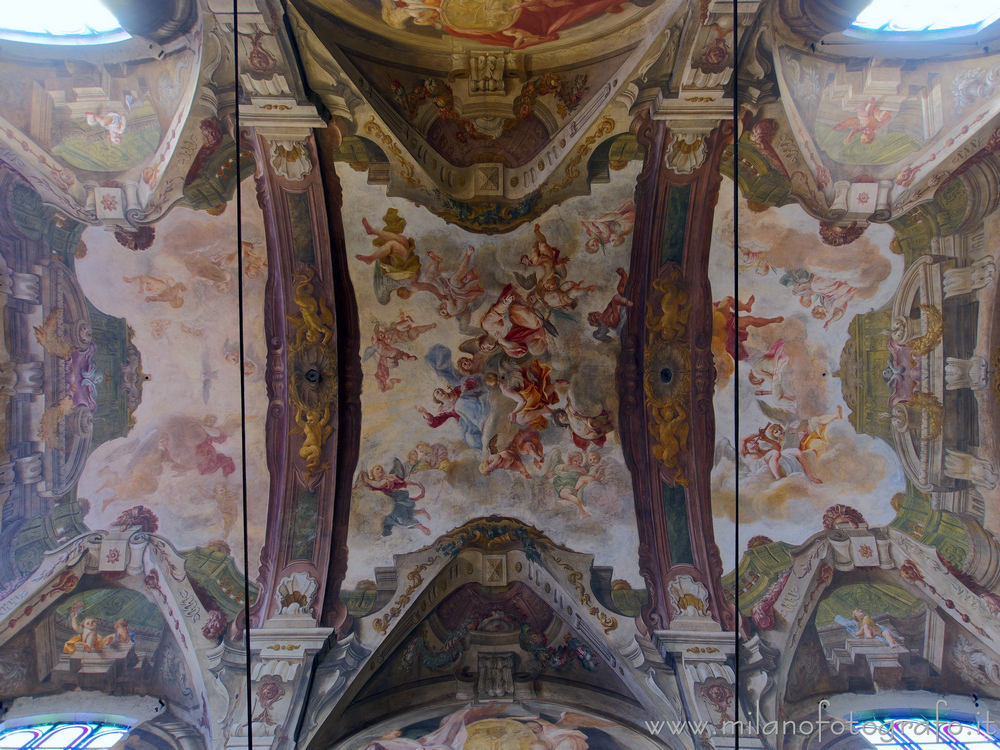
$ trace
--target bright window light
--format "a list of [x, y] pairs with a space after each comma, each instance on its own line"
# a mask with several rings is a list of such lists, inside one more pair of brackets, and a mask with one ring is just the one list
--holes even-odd
[[118, 21], [99, 0], [32, 0], [24, 2], [5, 2], [3, 11], [0, 15], [0, 34], [6, 38], [21, 41], [48, 43], [98, 43], [108, 41], [116, 41], [129, 38], [128, 34], [122, 30]]
[[117, 725], [91, 722], [76, 722], [70, 723], [49, 724], [18, 728], [6, 731], [0, 731], [0, 748], [7, 748], [19, 750], [93, 750], [110, 748], [127, 735], [129, 728]]
[[993, 4], [973, 2], [966, 0], [874, 0], [857, 18], [852, 26], [868, 30], [902, 32], [937, 31], [969, 27], [991, 22], [1000, 16], [1000, 10]]
[[876, 750], [997, 750], [1000, 745], [1000, 728], [993, 722], [989, 726], [943, 719], [938, 723], [932, 719], [914, 718], [876, 719], [856, 723], [855, 730]]

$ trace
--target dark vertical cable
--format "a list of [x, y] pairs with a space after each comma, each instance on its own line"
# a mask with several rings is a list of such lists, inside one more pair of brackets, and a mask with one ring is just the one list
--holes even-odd
[[[739, 75], [740, 53], [737, 2], [733, 7], [734, 53], [733, 90], [733, 186], [732, 208], [733, 214], [733, 296], [736, 301], [736, 309], [732, 312], [739, 318], [739, 253], [738, 249], [739, 233], [739, 184], [738, 180], [739, 166], [738, 152], [739, 128]], [[737, 355], [733, 378], [734, 388], [734, 448], [738, 453], [740, 441], [740, 411], [739, 360]], [[740, 474], [737, 469], [735, 483], [735, 501], [737, 512], [736, 531], [733, 542], [735, 549], [735, 563], [737, 571], [739, 567], [740, 537], [739, 519], [740, 487]], [[739, 603], [739, 578], [737, 574], [736, 619], [738, 625], [740, 616]]]
[[[734, 63], [733, 76], [733, 195], [732, 200], [733, 222], [733, 254], [734, 258], [732, 287], [736, 308], [733, 313], [738, 316], [739, 298], [739, 253], [738, 249], [739, 199], [739, 185], [738, 181], [739, 165], [738, 157], [739, 121], [739, 77], [740, 47], [737, 2], [733, 2], [733, 56]], [[738, 697], [740, 693], [740, 660], [739, 655], [741, 615], [739, 598], [740, 528], [739, 522], [740, 478], [737, 453], [737, 468], [735, 482], [736, 527], [733, 541], [736, 589], [735, 604], [735, 619], [736, 629], [734, 633], [735, 648], [733, 664], [735, 678], [734, 691]], [[735, 451], [739, 451], [740, 437], [739, 425], [740, 418], [739, 361], [737, 356], [733, 375], [734, 393], [734, 420], [733, 447]], [[737, 750], [741, 745], [742, 726], [737, 724], [735, 743]], [[735, 713], [739, 718], [739, 705]]]
[[242, 480], [244, 591], [244, 646], [246, 662], [246, 680], [247, 732], [249, 748], [253, 749], [252, 724], [252, 689], [250, 629], [251, 625], [249, 581], [250, 577], [248, 519], [247, 445], [246, 430], [246, 380], [245, 376], [244, 287], [242, 248], [242, 179], [241, 164], [242, 146], [240, 126], [240, 92], [238, 34], [238, 0], [233, 0], [233, 43], [235, 95], [234, 120], [234, 132], [236, 144], [236, 186], [235, 195], [237, 219], [237, 262], [239, 314], [239, 363], [241, 424]]

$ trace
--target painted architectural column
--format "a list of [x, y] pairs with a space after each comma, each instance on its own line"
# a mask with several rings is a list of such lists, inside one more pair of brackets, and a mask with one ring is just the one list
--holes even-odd
[[671, 132], [665, 122], [639, 117], [632, 128], [647, 154], [636, 192], [637, 209], [630, 280], [626, 294], [633, 304], [622, 335], [622, 353], [617, 374], [619, 391], [624, 394], [620, 411], [624, 453], [633, 475], [640, 537], [640, 568], [650, 595], [641, 617], [650, 630], [664, 630], [688, 608], [672, 591], [684, 579], [705, 595], [682, 592], [699, 599], [696, 609], [726, 630], [736, 629], [735, 609], [722, 597], [720, 555], [714, 541], [709, 477], [714, 453], [715, 431], [712, 399], [715, 375], [711, 351], [713, 308], [707, 273], [713, 211], [720, 185], [719, 159], [733, 132], [729, 121], [695, 130]]
[[317, 131], [316, 140], [326, 203], [326, 214], [329, 222], [330, 262], [334, 272], [334, 291], [338, 300], [337, 330], [339, 357], [338, 377], [340, 397], [339, 434], [353, 436], [350, 441], [338, 441], [335, 483], [336, 497], [342, 499], [333, 506], [328, 567], [325, 577], [325, 604], [322, 610], [321, 623], [344, 633], [350, 626], [346, 609], [339, 599], [340, 589], [347, 571], [349, 518], [352, 487], [360, 450], [362, 373], [360, 355], [360, 326], [357, 302], [347, 265], [347, 254], [342, 215], [343, 195], [333, 155], [340, 145], [347, 126], [340, 118], [334, 118], [325, 130]]
[[265, 425], [271, 483], [265, 542], [259, 578], [262, 593], [252, 608], [251, 627], [258, 627], [287, 608], [297, 597], [282, 583], [293, 578], [309, 577], [311, 616], [317, 620], [324, 607], [325, 583], [333, 530], [339, 416], [338, 345], [333, 269], [331, 263], [326, 211], [314, 142], [311, 136], [294, 141], [273, 140], [250, 129], [242, 133], [242, 141], [253, 153], [258, 169], [255, 177], [258, 202], [265, 216], [269, 270], [265, 308], [265, 331], [268, 344], [267, 381], [269, 404]]

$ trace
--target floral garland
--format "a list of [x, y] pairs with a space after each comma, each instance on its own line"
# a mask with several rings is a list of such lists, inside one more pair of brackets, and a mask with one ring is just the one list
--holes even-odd
[[520, 627], [520, 644], [534, 656], [543, 666], [558, 670], [564, 670], [573, 666], [576, 659], [587, 672], [597, 672], [598, 664], [595, 654], [587, 645], [574, 636], [568, 633], [564, 637], [564, 644], [554, 647], [548, 645], [547, 636], [543, 633], [532, 633], [527, 623], [522, 623]]
[[[467, 143], [470, 137], [477, 140], [495, 140], [494, 136], [479, 132], [473, 121], [460, 115], [455, 107], [454, 96], [451, 86], [439, 79], [422, 79], [411, 92], [397, 79], [390, 78], [390, 87], [397, 103], [404, 107], [410, 119], [414, 120], [422, 106], [430, 100], [438, 109], [438, 114], [441, 119], [456, 123], [460, 127], [455, 138], [461, 143]], [[556, 111], [563, 119], [578, 107], [589, 88], [587, 74], [577, 75], [571, 85], [558, 74], [549, 72], [530, 80], [523, 85], [518, 99], [517, 116], [505, 120], [501, 130], [501, 136], [514, 130], [525, 120], [532, 118], [538, 98], [550, 94], [555, 96], [557, 103]]]
[[525, 83], [521, 90], [520, 103], [517, 120], [506, 120], [504, 127], [504, 131], [515, 128], [521, 119], [531, 119], [535, 103], [540, 96], [554, 94], [557, 101], [557, 113], [564, 118], [578, 107], [588, 89], [588, 76], [584, 74], [576, 76], [572, 85], [566, 82], [557, 73], [546, 73]]
[[509, 535], [511, 539], [521, 545], [528, 560], [539, 565], [541, 561], [540, 553], [534, 541], [524, 527], [506, 522], [497, 523], [485, 522], [479, 522], [455, 536], [440, 543], [435, 547], [437, 552], [453, 557], [465, 547], [472, 537], [474, 541], [483, 540], [489, 541], [496, 540]]
[[424, 666], [430, 669], [444, 669], [458, 661], [469, 646], [469, 631], [496, 632], [509, 632], [515, 629], [520, 618], [515, 614], [500, 609], [489, 613], [478, 612], [467, 618], [446, 637], [441, 647], [436, 648], [429, 644], [424, 631], [420, 634], [407, 646], [401, 661], [400, 669], [410, 669], [418, 658]]
[[530, 215], [536, 209], [540, 196], [540, 192], [536, 190], [524, 198], [519, 204], [510, 205], [493, 202], [477, 204], [472, 204], [448, 198], [443, 199], [447, 211], [442, 212], [443, 217], [464, 227], [489, 228], [512, 224]]

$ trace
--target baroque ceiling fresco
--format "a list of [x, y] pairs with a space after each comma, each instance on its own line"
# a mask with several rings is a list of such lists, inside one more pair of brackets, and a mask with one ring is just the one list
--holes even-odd
[[95, 46], [0, 44], [0, 416], [0, 717], [3, 729], [81, 715], [129, 726], [128, 747], [386, 750], [612, 750], [827, 746], [837, 738], [772, 726], [815, 719], [818, 709], [843, 722], [918, 714], [967, 719], [1000, 706], [1000, 468], [994, 418], [1000, 403], [995, 242], [1000, 238], [1000, 56], [989, 52], [993, 26], [939, 52], [851, 37], [852, 3], [643, 0], [440, 0], [247, 0], [162, 0], [155, 15], [118, 0], [108, 3], [132, 39]]
[[[738, 475], [737, 524], [741, 562], [726, 579], [745, 619], [746, 651], [740, 678], [755, 720], [815, 716], [817, 700], [828, 699], [831, 715], [873, 718], [898, 714], [903, 705], [884, 694], [895, 689], [922, 690], [974, 715], [978, 693], [997, 695], [990, 673], [995, 656], [996, 450], [995, 202], [991, 197], [996, 120], [991, 58], [898, 61], [812, 53], [812, 47], [839, 24], [782, 7], [769, 17], [794, 29], [801, 39], [758, 28], [746, 61], [758, 71], [758, 88], [739, 110], [740, 131], [732, 174], [738, 185], [737, 220], [739, 431], [720, 451], [713, 479], [721, 492], [731, 471]], [[929, 705], [910, 692], [909, 714], [919, 716]], [[848, 54], [863, 49], [847, 43]]]
[[[349, 262], [358, 299], [363, 338], [362, 457], [351, 505], [356, 509], [347, 546], [353, 550], [348, 578], [373, 578], [375, 566], [390, 564], [392, 553], [414, 550], [469, 517], [471, 497], [481, 515], [513, 515], [536, 527], [559, 517], [560, 543], [576, 549], [592, 543], [608, 550], [599, 564], [614, 566], [616, 577], [638, 585], [637, 534], [631, 483], [614, 429], [618, 420], [614, 373], [619, 347], [618, 333], [633, 303], [624, 297], [635, 208], [632, 196], [639, 164], [631, 161], [590, 196], [567, 202], [565, 218], [521, 227], [501, 240], [454, 231], [402, 201], [364, 200], [344, 213]], [[368, 189], [362, 176], [347, 174], [344, 189], [361, 196]]]

